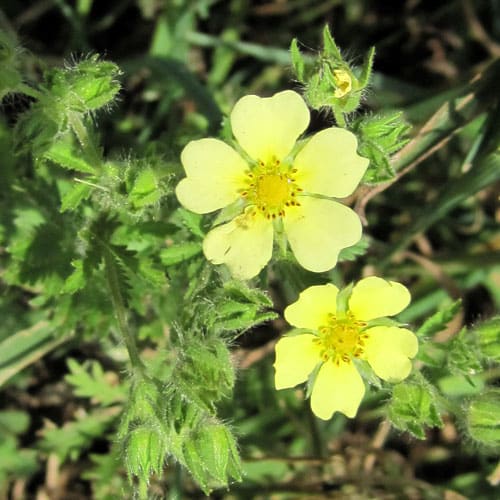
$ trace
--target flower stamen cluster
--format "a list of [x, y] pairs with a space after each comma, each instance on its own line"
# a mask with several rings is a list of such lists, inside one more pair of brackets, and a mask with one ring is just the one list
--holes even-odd
[[279, 159], [273, 158], [271, 162], [265, 163], [259, 160], [255, 167], [247, 171], [245, 181], [244, 179], [245, 187], [241, 191], [241, 195], [249, 205], [258, 209], [250, 213], [254, 216], [259, 212], [268, 220], [285, 216], [285, 211], [286, 207], [301, 206], [296, 196], [304, 190], [298, 186], [294, 175], [298, 170], [282, 164]]
[[366, 322], [357, 320], [351, 312], [346, 312], [348, 313], [336, 315], [332, 313], [328, 314], [328, 324], [318, 327], [318, 338], [313, 341], [320, 349], [320, 355], [323, 361], [332, 360], [338, 367], [341, 362], [346, 363], [351, 363], [353, 358], [362, 358], [364, 354], [365, 341], [369, 338], [362, 330], [367, 324]]

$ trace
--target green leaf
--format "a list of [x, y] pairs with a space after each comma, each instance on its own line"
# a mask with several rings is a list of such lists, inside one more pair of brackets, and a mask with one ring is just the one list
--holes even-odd
[[30, 422], [30, 417], [28, 413], [22, 411], [10, 410], [4, 410], [0, 412], [0, 435], [11, 434], [15, 434], [13, 435], [24, 433], [28, 429]]
[[71, 139], [71, 136], [67, 136], [66, 140], [60, 140], [53, 142], [48, 150], [43, 154], [44, 158], [53, 162], [64, 168], [84, 173], [93, 174], [96, 172], [95, 168], [87, 161], [83, 158], [81, 153], [75, 147], [74, 143]]
[[205, 232], [201, 229], [202, 216], [189, 211], [181, 207], [175, 211], [170, 220], [174, 224], [180, 227], [188, 229], [192, 234], [201, 238], [202, 240], [205, 236]]
[[61, 207], [60, 211], [64, 212], [68, 210], [75, 210], [83, 200], [87, 199], [90, 195], [92, 191], [91, 186], [81, 183], [76, 183], [62, 196], [61, 203]]
[[89, 398], [105, 407], [116, 403], [123, 402], [126, 398], [127, 389], [116, 382], [112, 383], [109, 378], [110, 373], [106, 374], [98, 361], [87, 361], [83, 364], [79, 364], [76, 360], [69, 358], [67, 363], [71, 373], [65, 376], [65, 380], [75, 388], [75, 394], [79, 397]]
[[97, 410], [86, 415], [79, 420], [69, 422], [65, 423], [62, 427], [46, 428], [41, 431], [43, 437], [39, 444], [40, 448], [47, 452], [57, 454], [61, 461], [68, 459], [75, 460], [87, 449], [93, 444], [94, 440], [102, 437], [107, 431], [116, 418], [119, 410], [114, 411], [106, 410]]
[[343, 248], [339, 254], [338, 259], [339, 262], [348, 261], [353, 261], [362, 256], [366, 254], [369, 248], [370, 244], [368, 237], [362, 237], [356, 244], [349, 247]]
[[189, 259], [201, 253], [202, 249], [201, 243], [195, 242], [187, 242], [173, 245], [165, 249], [161, 250], [160, 255], [161, 262], [166, 266], [174, 265]]
[[425, 439], [425, 426], [438, 427], [442, 427], [443, 424], [438, 407], [436, 395], [436, 392], [421, 376], [419, 381], [417, 377], [412, 381], [405, 381], [394, 386], [392, 398], [388, 408], [388, 415], [393, 425], [399, 429], [410, 433], [419, 439]]
[[78, 260], [72, 261], [72, 265], [75, 269], [71, 275], [67, 278], [61, 291], [62, 293], [66, 293], [73, 294], [85, 287], [86, 282], [86, 278], [84, 270], [84, 264], [83, 260], [79, 259]]
[[160, 192], [158, 188], [158, 182], [154, 171], [150, 168], [146, 168], [140, 172], [135, 180], [132, 188], [129, 194], [129, 200], [135, 208], [141, 208], [145, 206], [155, 204], [160, 198]]
[[452, 338], [447, 350], [448, 354], [447, 359], [447, 364], [449, 371], [453, 374], [461, 374], [468, 376], [482, 371], [481, 360], [482, 356], [476, 343], [476, 337], [464, 327], [459, 333]]
[[437, 312], [427, 319], [417, 331], [416, 333], [420, 338], [431, 337], [445, 329], [450, 321], [453, 319], [458, 312], [461, 306], [461, 299], [451, 303], [442, 310]]

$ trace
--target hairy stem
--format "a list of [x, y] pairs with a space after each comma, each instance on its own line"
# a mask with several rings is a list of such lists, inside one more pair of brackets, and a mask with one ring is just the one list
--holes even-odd
[[142, 372], [144, 371], [144, 366], [140, 358], [135, 340], [129, 328], [126, 311], [122, 294], [120, 289], [116, 266], [113, 258], [108, 248], [104, 248], [105, 270], [107, 282], [111, 293], [111, 297], [120, 333], [125, 343], [129, 356], [133, 368]]

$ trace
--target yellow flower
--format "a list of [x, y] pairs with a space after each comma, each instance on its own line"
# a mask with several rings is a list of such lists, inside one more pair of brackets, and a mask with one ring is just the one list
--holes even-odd
[[235, 277], [246, 279], [256, 276], [272, 257], [274, 231], [284, 232], [299, 263], [308, 270], [321, 273], [334, 267], [341, 249], [355, 244], [361, 238], [361, 224], [357, 215], [349, 208], [329, 198], [342, 198], [352, 194], [370, 162], [356, 153], [357, 141], [355, 135], [345, 129], [329, 128], [314, 134], [296, 154], [292, 156], [297, 139], [307, 129], [310, 119], [309, 110], [300, 95], [292, 91], [283, 91], [269, 98], [262, 98], [252, 95], [241, 98], [234, 107], [230, 116], [233, 134], [241, 149], [241, 154], [220, 140], [209, 138], [189, 142], [182, 152], [181, 159], [187, 177], [181, 180], [175, 191], [182, 205], [193, 212], [204, 214], [232, 205], [239, 208], [239, 215], [229, 222], [217, 226], [207, 234], [203, 247], [206, 257], [215, 264], [226, 264]]
[[277, 389], [289, 388], [306, 381], [313, 371], [317, 374], [313, 382], [311, 398], [311, 406], [314, 413], [320, 418], [327, 420], [338, 410], [351, 418], [355, 416], [365, 392], [365, 386], [353, 360], [365, 360], [379, 377], [387, 381], [400, 381], [409, 375], [412, 365], [410, 359], [416, 355], [418, 348], [417, 338], [410, 330], [395, 326], [385, 326], [380, 318], [394, 315], [402, 311], [410, 302], [410, 292], [401, 284], [376, 277], [361, 279], [353, 288], [346, 308], [337, 303], [338, 288], [330, 284], [310, 287], [301, 293], [298, 300], [286, 308], [285, 317], [290, 324], [311, 332], [282, 337], [276, 345], [275, 384]]

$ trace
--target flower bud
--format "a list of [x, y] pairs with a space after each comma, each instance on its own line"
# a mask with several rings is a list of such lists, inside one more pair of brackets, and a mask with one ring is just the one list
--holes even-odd
[[474, 330], [478, 338], [479, 349], [484, 356], [495, 362], [500, 362], [500, 317], [498, 316], [490, 319], [476, 326]]
[[147, 482], [151, 474], [158, 473], [162, 470], [165, 454], [165, 441], [160, 433], [156, 430], [146, 426], [142, 426], [133, 430], [128, 436], [125, 448], [126, 464], [129, 475], [134, 475], [142, 478]]
[[492, 389], [471, 400], [466, 411], [466, 418], [467, 430], [470, 437], [477, 442], [486, 446], [495, 448], [500, 446], [500, 424], [499, 420], [500, 410], [500, 390], [496, 389]]

